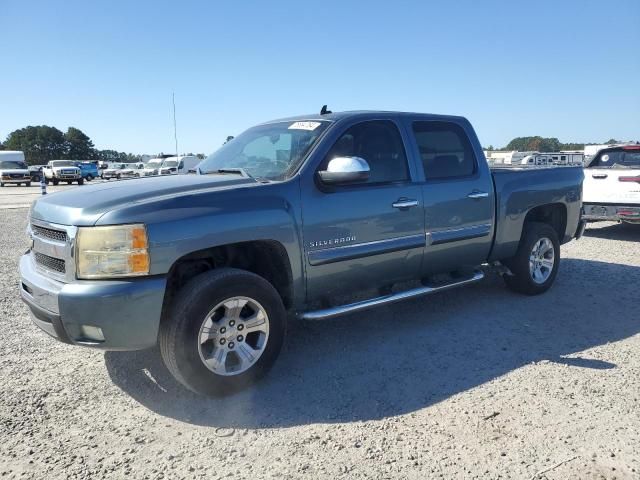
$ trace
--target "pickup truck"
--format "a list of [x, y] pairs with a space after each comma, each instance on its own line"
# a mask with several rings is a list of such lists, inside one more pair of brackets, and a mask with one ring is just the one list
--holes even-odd
[[70, 160], [52, 160], [45, 165], [42, 170], [46, 183], [52, 182], [54, 185], [58, 185], [60, 181], [69, 184], [76, 182], [80, 185], [84, 184], [84, 179], [82, 176], [80, 168], [76, 166], [74, 161]]
[[581, 235], [582, 168], [516, 168], [491, 171], [470, 122], [462, 117], [390, 112], [327, 112], [269, 122], [250, 128], [200, 163], [197, 175], [167, 175], [150, 182], [140, 179], [57, 193], [40, 198], [31, 207], [29, 229], [33, 246], [20, 260], [20, 293], [38, 327], [64, 343], [114, 350], [135, 350], [159, 345], [164, 362], [178, 381], [195, 392], [214, 395], [235, 391], [262, 376], [273, 364], [283, 344], [288, 320], [318, 321], [480, 281], [487, 271], [497, 270], [511, 290], [531, 295], [543, 293], [554, 283], [560, 264], [560, 245]]
[[606, 148], [599, 151], [585, 168], [584, 194], [583, 207], [584, 211], [583, 218], [588, 221], [621, 221], [627, 223], [640, 224], [640, 144]]

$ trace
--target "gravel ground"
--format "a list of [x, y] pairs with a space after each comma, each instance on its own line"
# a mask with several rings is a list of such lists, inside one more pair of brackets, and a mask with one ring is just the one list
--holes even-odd
[[561, 271], [553, 289], [540, 297], [525, 297], [507, 292], [499, 278], [491, 276], [474, 286], [322, 323], [294, 325], [280, 359], [268, 378], [253, 388], [229, 398], [214, 400], [194, 396], [179, 387], [164, 369], [156, 351], [106, 353], [57, 343], [33, 327], [17, 293], [19, 256], [25, 249], [26, 209], [4, 210], [0, 241], [0, 344], [0, 478], [374, 478], [504, 478], [531, 479], [640, 478], [640, 319], [636, 303], [640, 281], [640, 228], [610, 224], [592, 226], [583, 240], [564, 246]]

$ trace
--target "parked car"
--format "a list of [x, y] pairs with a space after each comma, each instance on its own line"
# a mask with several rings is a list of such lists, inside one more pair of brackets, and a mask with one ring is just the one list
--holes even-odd
[[146, 164], [143, 165], [143, 168], [137, 170], [135, 174], [139, 177], [146, 177], [159, 175], [158, 174], [164, 160], [163, 158], [154, 158], [149, 160]]
[[70, 184], [76, 182], [80, 185], [84, 184], [84, 179], [81, 174], [80, 168], [76, 166], [74, 161], [70, 160], [53, 160], [43, 167], [42, 171], [45, 177], [45, 184], [51, 182], [55, 185], [59, 185], [59, 182], [64, 181]]
[[41, 179], [43, 175], [42, 170], [44, 166], [45, 165], [30, 165], [29, 167], [28, 165], [29, 174], [32, 182], [40, 182]]
[[588, 221], [620, 221], [628, 223], [640, 224], [640, 145], [627, 145], [601, 149], [591, 160], [585, 169], [583, 218]]
[[111, 163], [107, 169], [102, 170], [101, 177], [104, 179], [108, 180], [112, 179], [133, 178], [135, 177], [135, 169], [131, 167], [131, 164], [119, 163]]
[[0, 187], [4, 187], [6, 184], [10, 184], [30, 186], [31, 178], [29, 171], [25, 162], [23, 152], [13, 151], [0, 151]]
[[96, 178], [100, 177], [100, 173], [97, 164], [93, 162], [76, 162], [76, 167], [80, 168], [82, 177], [86, 180], [90, 181]]
[[[170, 372], [186, 387], [206, 395], [234, 391], [262, 376], [273, 364], [283, 343], [288, 319], [299, 318], [317, 321], [478, 282], [485, 274], [479, 265], [493, 265], [511, 290], [532, 296], [550, 289], [560, 268], [560, 245], [580, 236], [584, 227], [580, 220], [583, 174], [582, 167], [490, 169], [471, 124], [462, 117], [390, 112], [344, 112], [297, 117], [256, 125], [235, 138], [200, 164], [201, 175], [163, 175], [154, 181], [132, 180], [105, 189], [99, 186], [42, 197], [32, 207], [29, 227], [34, 246], [20, 259], [20, 294], [29, 307], [36, 325], [63, 342], [105, 349], [134, 350], [157, 345]], [[357, 293], [368, 296], [359, 301], [344, 300]]]
[[165, 159], [160, 169], [160, 175], [177, 174], [182, 174], [195, 173], [195, 167], [202, 161], [195, 156], [191, 155], [192, 156], [184, 156], [170, 157]]

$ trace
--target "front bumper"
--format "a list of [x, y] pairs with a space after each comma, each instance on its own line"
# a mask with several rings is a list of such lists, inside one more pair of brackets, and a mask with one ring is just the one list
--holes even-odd
[[[33, 322], [45, 332], [63, 342], [72, 344], [89, 346], [109, 350], [136, 350], [151, 347], [156, 344], [166, 284], [165, 277], [154, 277], [130, 280], [90, 281], [77, 281], [70, 283], [63, 283], [48, 277], [39, 272], [34, 264], [31, 254], [29, 252], [21, 257], [19, 267], [21, 279], [20, 292], [23, 300], [29, 308]], [[96, 332], [96, 327], [101, 330], [103, 339], [88, 337], [86, 332]]]
[[1, 177], [0, 179], [3, 184], [18, 183], [23, 183], [32, 181], [30, 176], [26, 176], [24, 177], [19, 178], [11, 177]]
[[623, 221], [633, 223], [640, 223], [640, 206], [636, 205], [623, 205], [601, 204], [594, 204], [584, 203], [583, 208], [582, 219], [586, 221]]

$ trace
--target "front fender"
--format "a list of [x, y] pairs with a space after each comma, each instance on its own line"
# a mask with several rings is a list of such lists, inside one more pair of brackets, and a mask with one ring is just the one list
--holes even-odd
[[190, 194], [122, 208], [102, 216], [97, 224], [143, 223], [147, 225], [151, 261], [150, 275], [166, 275], [177, 260], [191, 253], [205, 249], [234, 243], [264, 240], [279, 242], [285, 249], [290, 262], [294, 292], [304, 298], [305, 288], [301, 250], [300, 217], [300, 194], [296, 178], [288, 182], [252, 186], [248, 188], [235, 188], [221, 191]]

